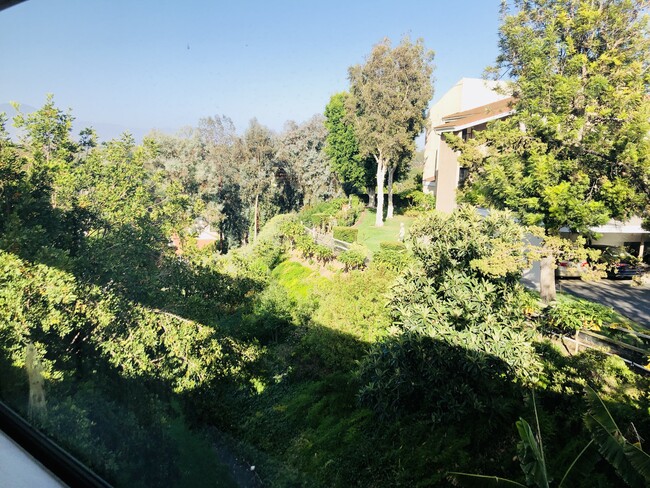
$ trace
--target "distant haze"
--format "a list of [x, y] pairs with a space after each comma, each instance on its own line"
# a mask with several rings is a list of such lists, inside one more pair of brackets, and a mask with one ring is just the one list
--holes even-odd
[[[72, 133], [73, 138], [76, 138], [81, 130], [88, 127], [92, 127], [96, 132], [100, 142], [102, 142], [121, 137], [122, 133], [129, 132], [135, 139], [139, 144], [145, 136], [154, 129], [169, 134], [176, 132], [176, 130], [167, 128], [150, 128], [128, 127], [121, 125], [94, 121], [80, 120], [75, 118], [73, 122]], [[0, 113], [5, 113], [8, 119], [6, 128], [13, 140], [17, 139], [20, 135], [20, 131], [13, 126], [13, 118], [17, 113], [10, 103], [0, 103]], [[34, 107], [26, 104], [19, 104], [20, 111], [24, 114], [30, 114], [38, 109]], [[72, 116], [74, 117], [74, 110], [71, 110]], [[62, 111], [64, 108], [59, 107]]]

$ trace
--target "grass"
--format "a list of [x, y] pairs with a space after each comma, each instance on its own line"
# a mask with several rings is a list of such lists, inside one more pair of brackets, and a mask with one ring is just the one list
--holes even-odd
[[372, 209], [366, 209], [359, 221], [355, 226], [359, 229], [358, 242], [367, 247], [373, 252], [379, 251], [381, 241], [389, 241], [394, 242], [398, 240], [400, 228], [400, 224], [404, 223], [407, 232], [412, 223], [415, 221], [415, 217], [408, 217], [400, 215], [396, 215], [393, 219], [386, 220], [383, 227], [375, 227], [376, 210]]
[[286, 260], [273, 269], [272, 276], [288, 291], [292, 298], [298, 301], [306, 300], [313, 289], [318, 282], [323, 279], [318, 272], [310, 269], [297, 262]]

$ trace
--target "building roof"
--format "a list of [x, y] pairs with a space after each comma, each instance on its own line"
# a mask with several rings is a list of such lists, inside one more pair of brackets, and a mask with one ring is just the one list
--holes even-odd
[[210, 226], [208, 224], [201, 232], [197, 237], [197, 240], [218, 240], [219, 238], [219, 234], [211, 230]]
[[514, 112], [514, 97], [508, 98], [460, 112], [453, 113], [442, 118], [444, 124], [434, 127], [435, 131], [443, 132], [456, 131], [482, 124], [483, 123], [508, 116]]

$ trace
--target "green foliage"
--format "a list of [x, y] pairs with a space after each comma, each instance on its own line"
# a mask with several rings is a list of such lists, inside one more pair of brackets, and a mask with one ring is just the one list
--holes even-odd
[[337, 258], [344, 266], [346, 271], [364, 268], [366, 263], [367, 257], [367, 250], [362, 246], [353, 244], [348, 250], [341, 253]]
[[[487, 218], [480, 217], [472, 208], [461, 208], [449, 216], [434, 213], [411, 226], [411, 244], [415, 260], [414, 265], [401, 275], [393, 286], [389, 308], [399, 334], [375, 346], [362, 365], [363, 386], [360, 397], [384, 416], [393, 416], [403, 410], [426, 413], [436, 420], [457, 419], [476, 411], [490, 412], [495, 391], [500, 391], [505, 401], [514, 394], [509, 382], [531, 384], [537, 380], [541, 367], [531, 342], [533, 332], [526, 324], [526, 313], [531, 311], [531, 300], [518, 282], [524, 263], [521, 246], [523, 229], [506, 214], [494, 213]], [[506, 255], [512, 262], [501, 263]]]
[[277, 342], [283, 338], [289, 331], [293, 323], [293, 314], [296, 308], [296, 302], [290, 297], [282, 286], [276, 283], [271, 283], [266, 289], [257, 296], [253, 304], [251, 314], [245, 317], [241, 325], [242, 331], [249, 339], [254, 338], [264, 344], [271, 341]]
[[318, 261], [322, 264], [326, 264], [333, 260], [335, 256], [334, 255], [334, 251], [330, 248], [326, 246], [321, 245], [317, 245], [315, 251], [315, 256]]
[[335, 216], [336, 221], [339, 226], [351, 226], [355, 224], [364, 210], [365, 206], [356, 195], [351, 195], [348, 201]]
[[588, 234], [590, 227], [600, 225], [612, 217], [623, 220], [633, 214], [648, 210], [647, 180], [650, 173], [649, 143], [646, 135], [650, 129], [650, 102], [647, 97], [648, 76], [644, 69], [650, 58], [650, 43], [644, 2], [636, 0], [595, 3], [585, 0], [517, 1], [504, 6], [500, 37], [500, 52], [492, 74], [508, 72], [511, 79], [507, 88], [514, 96], [513, 106], [515, 113], [507, 119], [495, 122], [462, 147], [464, 165], [475, 170], [471, 173], [484, 203], [514, 209], [526, 224], [543, 224], [550, 235], [565, 226], [578, 233]]
[[299, 263], [286, 260], [273, 270], [272, 277], [278, 281], [287, 291], [292, 298], [298, 302], [305, 302], [310, 296], [311, 292], [319, 280], [318, 273], [313, 271]]
[[570, 298], [560, 296], [557, 303], [549, 306], [544, 312], [544, 321], [547, 326], [566, 332], [574, 332], [581, 329], [590, 329], [597, 330], [605, 325], [617, 322], [618, 317], [611, 309], [595, 303], [580, 299]]
[[420, 189], [412, 189], [397, 195], [397, 205], [403, 207], [403, 214], [409, 216], [417, 216], [435, 209], [435, 195], [431, 194], [425, 193]]
[[295, 246], [301, 236], [305, 235], [305, 229], [301, 223], [297, 220], [291, 219], [292, 220], [287, 220], [280, 225], [280, 232], [283, 237], [288, 239], [292, 247]]
[[373, 263], [385, 266], [394, 271], [402, 271], [409, 266], [412, 261], [411, 256], [403, 250], [404, 251], [399, 251], [388, 249], [381, 249], [373, 254]]
[[404, 161], [410, 161], [415, 150], [415, 138], [424, 127], [427, 106], [433, 94], [433, 89], [431, 81], [433, 52], [425, 50], [422, 38], [413, 43], [406, 36], [395, 48], [391, 47], [390, 40], [386, 39], [374, 46], [370, 55], [364, 64], [350, 67], [349, 72], [351, 97], [347, 100], [348, 110], [353, 115], [354, 125], [360, 152], [363, 157], [372, 156], [375, 160], [376, 187], [378, 196], [377, 205], [376, 225], [381, 227], [383, 216], [383, 190], [386, 173], [393, 171]]
[[346, 110], [346, 102], [349, 97], [348, 93], [342, 92], [332, 96], [325, 110], [325, 125], [328, 131], [325, 148], [325, 152], [328, 158], [333, 171], [337, 174], [338, 178], [347, 194], [365, 191], [366, 182], [372, 179], [372, 172], [371, 165], [359, 155], [358, 142], [355, 135], [354, 126]]
[[631, 487], [640, 487], [647, 486], [650, 482], [650, 456], [641, 449], [641, 441], [636, 433], [633, 443], [626, 439], [623, 433], [617, 425], [604, 402], [592, 388], [587, 386], [586, 390], [589, 409], [585, 418], [585, 422], [597, 446], [600, 453], [614, 468], [620, 477]]
[[[586, 384], [585, 389], [588, 408], [584, 421], [591, 435], [591, 439], [580, 451], [569, 465], [558, 486], [564, 486], [570, 475], [575, 476], [572, 472], [585, 457], [592, 470], [597, 460], [593, 455], [592, 443], [597, 446], [599, 453], [616, 471], [620, 478], [627, 486], [636, 487], [646, 486], [650, 480], [650, 456], [641, 449], [641, 441], [638, 437], [638, 433], [634, 430], [637, 438], [634, 443], [627, 440], [617, 425], [601, 396], [590, 386]], [[524, 473], [527, 485], [494, 476], [486, 476], [455, 472], [449, 474], [463, 478], [480, 479], [488, 486], [510, 485], [524, 487], [548, 488], [553, 480], [548, 473], [548, 463], [545, 455], [537, 412], [537, 406], [533, 390], [533, 405], [537, 431], [534, 433], [527, 421], [520, 418], [516, 425], [521, 441], [518, 446], [521, 468]], [[589, 472], [580, 473], [582, 482]]]
[[272, 240], [263, 240], [259, 239], [253, 249], [253, 258], [263, 267], [270, 271], [276, 267], [281, 262], [284, 255], [284, 247]]
[[384, 241], [380, 242], [380, 250], [384, 250], [398, 252], [404, 252], [406, 251], [406, 247], [404, 243], [397, 241]]
[[312, 206], [306, 207], [301, 211], [298, 217], [306, 226], [319, 228], [326, 231], [335, 222], [341, 225], [352, 225], [356, 222], [364, 207], [358, 197], [353, 196], [348, 199], [344, 198], [339, 198], [322, 202]]
[[384, 335], [390, 324], [389, 314], [385, 306], [385, 297], [395, 276], [394, 272], [388, 269], [376, 267], [371, 267], [362, 271], [353, 271], [335, 276], [332, 280], [324, 280], [317, 285], [313, 293], [317, 299], [319, 306], [314, 315], [314, 320], [332, 330], [351, 335], [366, 343], [372, 343], [379, 337]]
[[304, 234], [298, 238], [296, 242], [296, 248], [300, 251], [304, 258], [311, 259], [316, 254], [317, 250], [317, 245], [314, 240], [310, 235]]
[[345, 242], [352, 243], [357, 241], [358, 233], [358, 229], [350, 227], [335, 227], [333, 230], [333, 235], [334, 239], [337, 239]]
[[338, 194], [333, 168], [326, 155], [326, 139], [329, 135], [324, 117], [316, 115], [301, 125], [290, 122], [285, 125], [285, 131], [278, 140], [278, 150], [275, 163], [287, 176], [281, 183], [284, 187], [282, 194], [286, 202], [284, 208], [298, 208], [303, 205], [311, 205], [323, 200], [329, 199]]

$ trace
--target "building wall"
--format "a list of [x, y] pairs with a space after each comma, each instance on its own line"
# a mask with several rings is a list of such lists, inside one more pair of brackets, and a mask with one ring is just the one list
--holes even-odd
[[[423, 179], [432, 178], [439, 179], [438, 173], [441, 159], [440, 148], [441, 139], [439, 134], [434, 131], [434, 127], [442, 124], [442, 118], [453, 113], [462, 111], [497, 101], [508, 97], [493, 91], [500, 83], [471, 78], [462, 78], [430, 108], [427, 122], [428, 126], [425, 143]], [[431, 187], [441, 188], [436, 181], [435, 185], [423, 185], [423, 191], [431, 193]]]
[[438, 170], [436, 192], [436, 210], [447, 213], [451, 213], [456, 207], [456, 192], [458, 184], [459, 173], [458, 154], [448, 145], [446, 141], [441, 139], [439, 145], [440, 164]]

